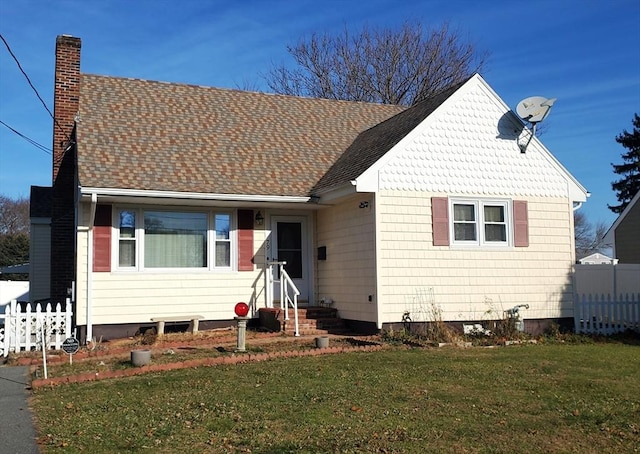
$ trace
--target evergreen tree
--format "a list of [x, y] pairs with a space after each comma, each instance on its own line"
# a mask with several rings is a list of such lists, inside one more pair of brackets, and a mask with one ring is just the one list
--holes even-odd
[[621, 203], [615, 206], [607, 205], [610, 210], [618, 214], [622, 212], [640, 189], [640, 116], [636, 113], [632, 122], [634, 130], [630, 133], [625, 130], [621, 134], [617, 136], [615, 140], [630, 151], [622, 154], [624, 164], [612, 164], [615, 173], [624, 177], [612, 183], [612, 188], [617, 194], [617, 200]]

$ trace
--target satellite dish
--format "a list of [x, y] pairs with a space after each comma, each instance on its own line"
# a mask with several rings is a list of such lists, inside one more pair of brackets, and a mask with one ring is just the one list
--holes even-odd
[[533, 96], [520, 101], [516, 108], [516, 113], [524, 120], [530, 123], [535, 124], [544, 120], [550, 111], [557, 98], [548, 99], [540, 96]]
[[521, 119], [533, 125], [529, 139], [525, 145], [519, 145], [522, 153], [525, 153], [527, 147], [535, 133], [537, 124], [545, 119], [549, 113], [551, 108], [557, 99], [557, 98], [548, 99], [540, 96], [534, 96], [525, 99], [519, 102], [516, 108], [516, 112]]

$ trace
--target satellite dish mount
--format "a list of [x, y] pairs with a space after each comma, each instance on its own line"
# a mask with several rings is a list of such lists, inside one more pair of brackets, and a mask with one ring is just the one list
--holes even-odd
[[528, 146], [535, 134], [537, 124], [543, 121], [548, 115], [557, 98], [548, 99], [540, 96], [534, 96], [525, 99], [519, 102], [516, 108], [516, 112], [522, 120], [532, 125], [531, 129], [531, 133], [528, 140], [525, 145], [519, 144], [521, 153], [525, 153]]

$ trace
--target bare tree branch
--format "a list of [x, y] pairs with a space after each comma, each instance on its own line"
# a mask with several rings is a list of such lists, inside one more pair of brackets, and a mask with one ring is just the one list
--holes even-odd
[[29, 199], [25, 198], [20, 198], [14, 199], [1, 195], [0, 196], [0, 235], [11, 235], [21, 233], [29, 233], [30, 224], [29, 209]]
[[604, 243], [604, 239], [607, 229], [604, 223], [600, 222], [595, 225], [589, 222], [585, 214], [578, 211], [574, 213], [574, 230], [575, 242], [576, 258], [582, 258], [594, 253], [599, 252], [606, 246]]
[[283, 65], [274, 65], [264, 78], [272, 91], [282, 94], [405, 105], [411, 105], [469, 77], [483, 69], [487, 54], [478, 54], [471, 43], [463, 41], [458, 31], [451, 29], [447, 23], [436, 29], [426, 31], [419, 22], [406, 22], [398, 29], [371, 28], [365, 27], [358, 33], [352, 35], [345, 26], [341, 34], [335, 36], [315, 33], [286, 48], [297, 64], [296, 68], [291, 69]]

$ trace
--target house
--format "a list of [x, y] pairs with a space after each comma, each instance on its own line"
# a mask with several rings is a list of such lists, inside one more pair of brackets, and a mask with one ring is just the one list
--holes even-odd
[[57, 38], [51, 240], [51, 297], [56, 301], [72, 295], [80, 339], [129, 335], [158, 317], [201, 315], [200, 327], [229, 326], [233, 321], [235, 303], [248, 302], [252, 316], [285, 297], [271, 281], [275, 261], [286, 262], [280, 281], [288, 276], [298, 289], [300, 303], [314, 306], [329, 300], [352, 329], [375, 330], [400, 322], [407, 311], [414, 322], [438, 319], [457, 324], [505, 317], [503, 312], [522, 303], [526, 330], [542, 329], [548, 321], [572, 320], [573, 209], [587, 198], [587, 192], [535, 137], [523, 153], [520, 145], [529, 140], [529, 131], [479, 74], [412, 107], [304, 98], [80, 73], [80, 39], [64, 35]]
[[621, 264], [640, 264], [640, 239], [638, 235], [640, 231], [640, 192], [639, 190], [623, 211], [614, 222], [605, 235], [604, 240], [605, 244], [611, 244], [613, 248], [613, 255]]
[[602, 264], [614, 264], [614, 259], [606, 255], [599, 253], [594, 253], [589, 255], [582, 258], [578, 259], [579, 264], [593, 265]]
[[30, 301], [34, 302], [48, 299], [50, 296], [50, 290], [51, 282], [50, 278], [51, 266], [51, 221], [52, 189], [48, 187], [32, 186], [30, 193], [30, 260], [29, 269], [30, 291]]

